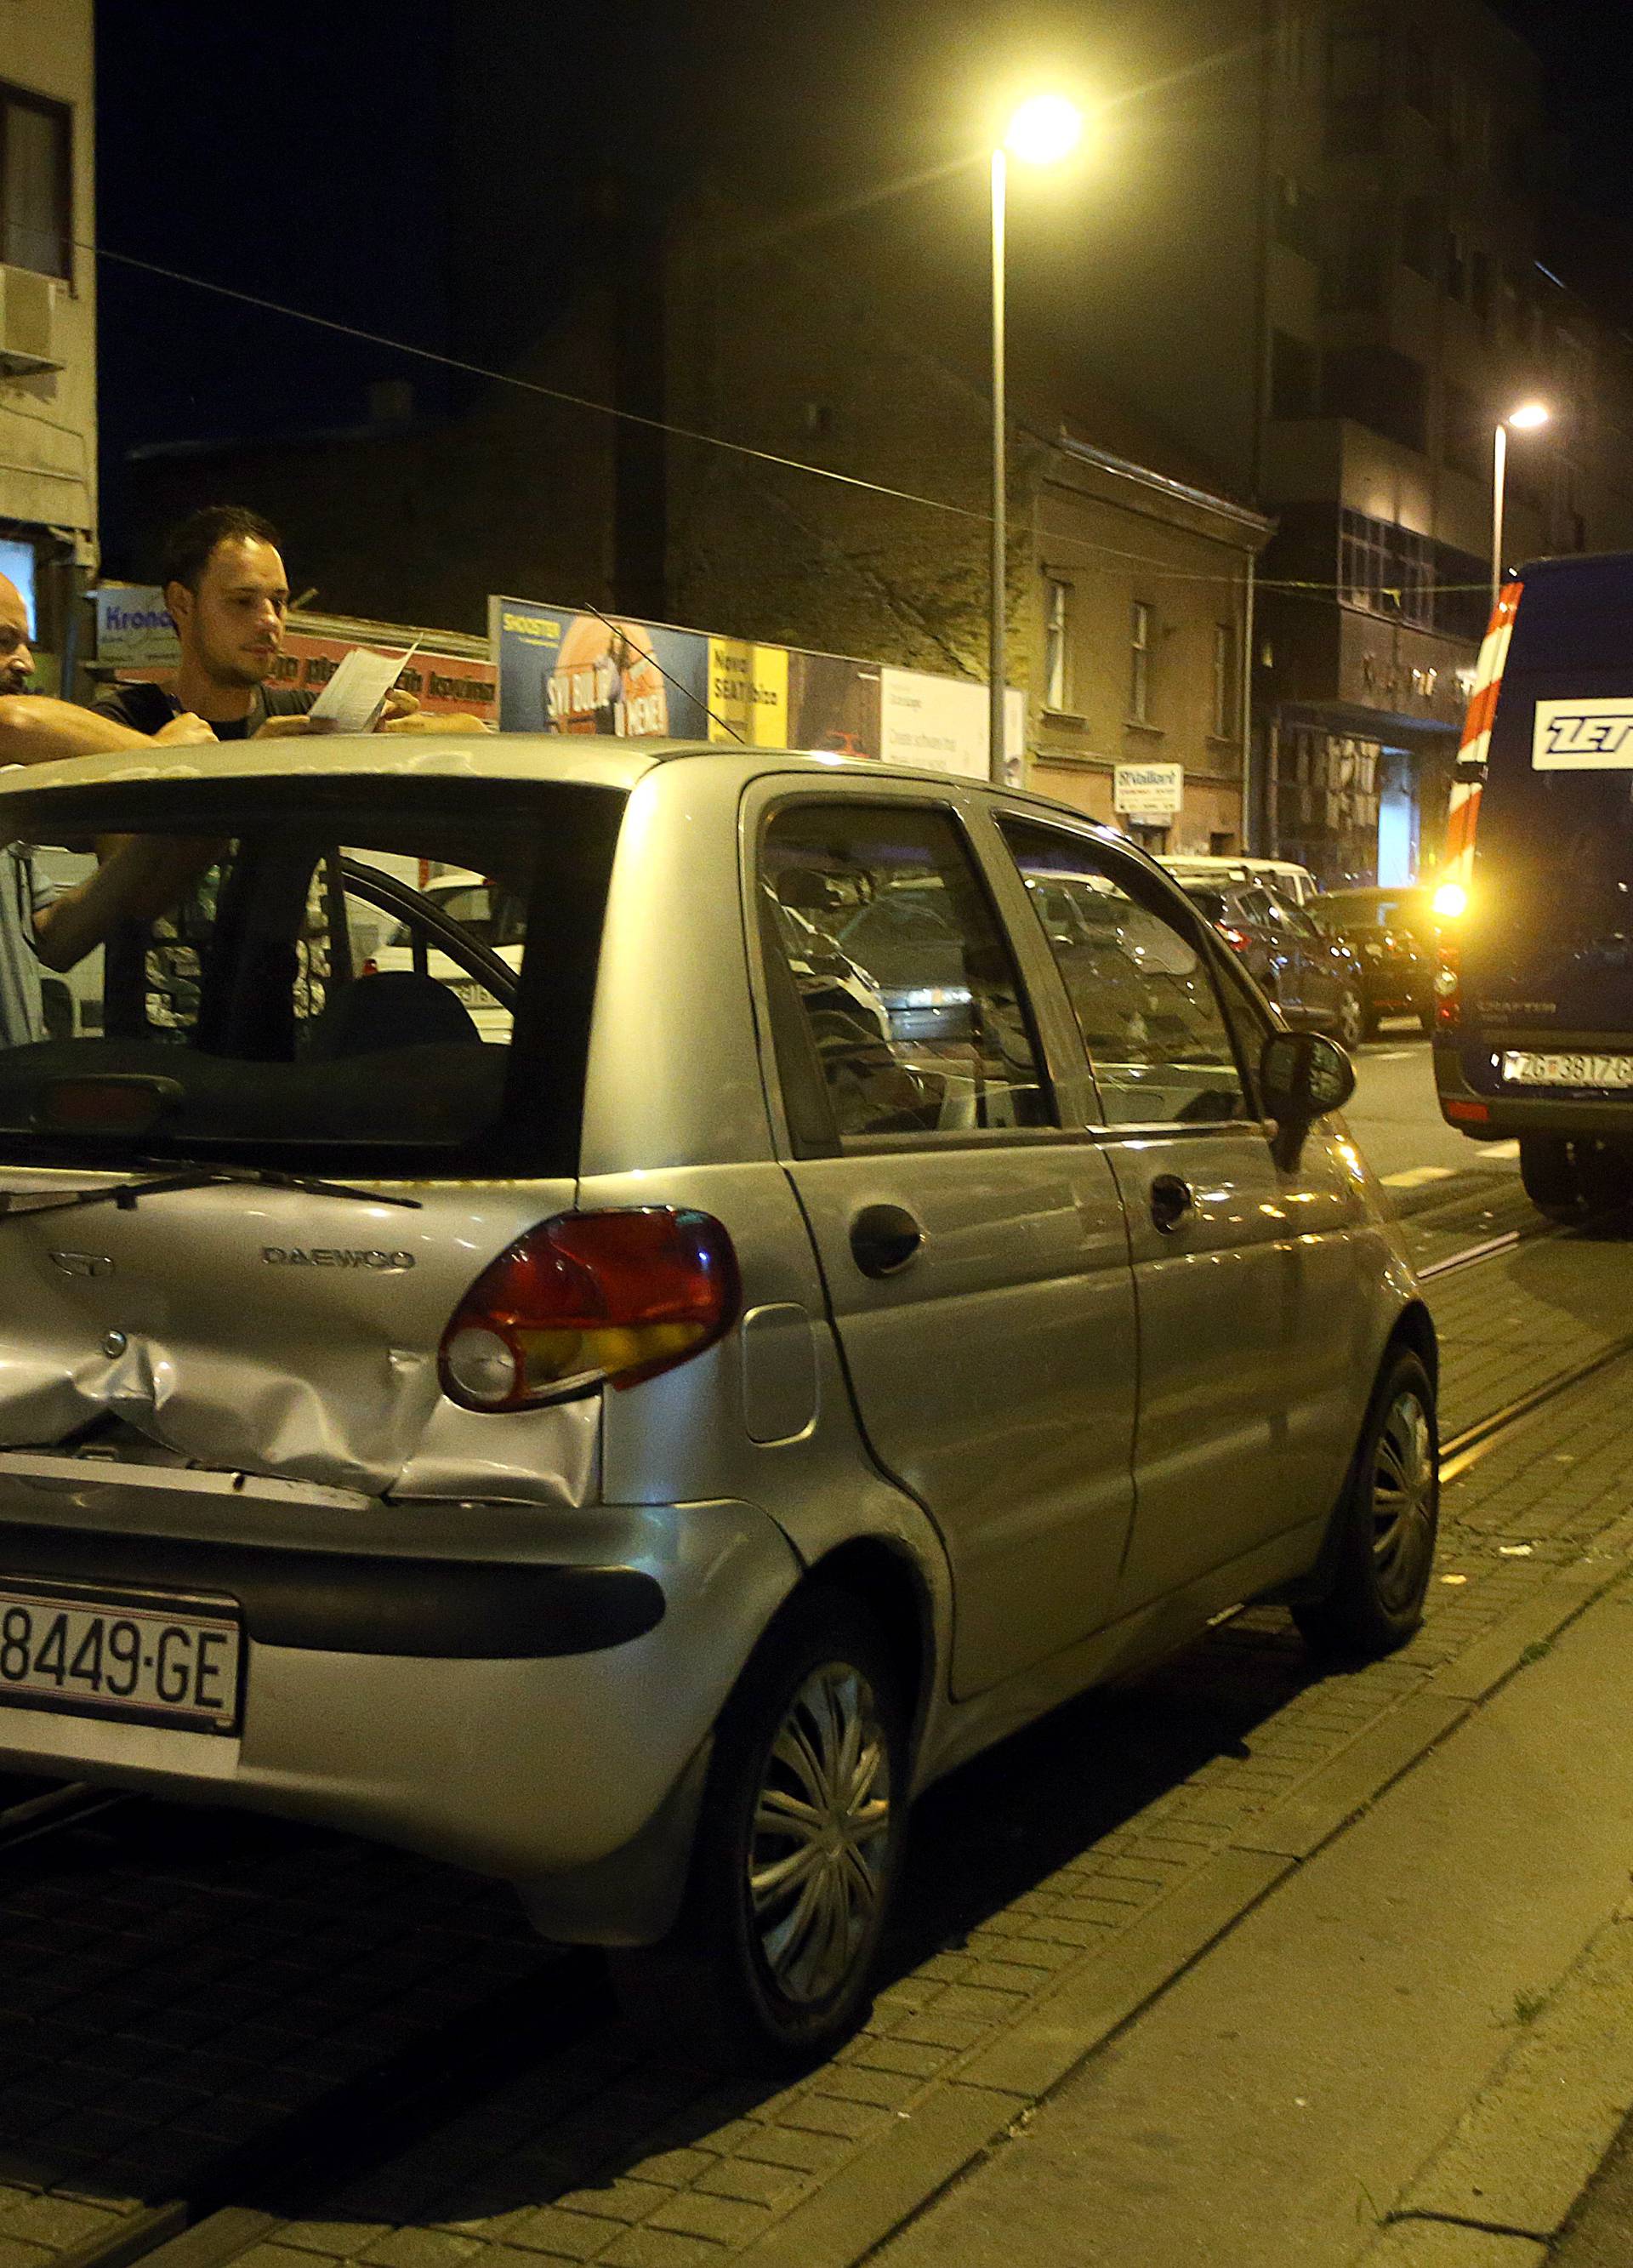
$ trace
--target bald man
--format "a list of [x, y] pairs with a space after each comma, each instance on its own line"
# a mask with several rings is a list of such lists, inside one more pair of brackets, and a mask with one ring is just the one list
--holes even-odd
[[[0, 853], [0, 1045], [16, 1046], [43, 1039], [45, 1031], [40, 967], [31, 939], [35, 911], [47, 902], [48, 893], [36, 894], [27, 864]], [[11, 701], [22, 696], [34, 671], [28, 609], [23, 595], [10, 579], [0, 574], [0, 700]]]

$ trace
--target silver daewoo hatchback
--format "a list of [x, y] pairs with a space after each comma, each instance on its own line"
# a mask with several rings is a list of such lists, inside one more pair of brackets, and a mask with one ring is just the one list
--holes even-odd
[[[1284, 1029], [1181, 893], [1121, 839], [1036, 797], [854, 761], [652, 743], [423, 738], [281, 741], [80, 760], [0, 778], [0, 834], [84, 876], [61, 902], [102, 958], [102, 1025], [0, 1056], [0, 1765], [332, 1822], [511, 1880], [548, 1937], [607, 1945], [631, 1997], [688, 2016], [717, 2050], [797, 2058], [830, 2045], [862, 2013], [913, 1795], [936, 1777], [1092, 1682], [1173, 1647], [1240, 1600], [1284, 1600], [1317, 1646], [1377, 1653], [1417, 1625], [1437, 1517], [1434, 1333], [1377, 1189], [1337, 1119], [1352, 1078], [1332, 1042]], [[104, 865], [61, 853], [115, 837]]]

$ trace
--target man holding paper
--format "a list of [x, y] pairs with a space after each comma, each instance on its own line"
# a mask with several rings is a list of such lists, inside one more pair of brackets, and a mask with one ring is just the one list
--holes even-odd
[[[181, 660], [172, 686], [113, 685], [98, 696], [92, 712], [149, 737], [180, 714], [197, 715], [221, 741], [314, 729], [306, 718], [317, 705], [320, 729], [369, 729], [371, 718], [322, 714], [329, 705], [311, 691], [265, 685], [282, 646], [290, 593], [276, 531], [259, 515], [238, 506], [217, 506], [197, 512], [173, 530], [166, 541], [162, 574], [166, 603], [176, 625]], [[389, 690], [397, 671], [388, 671], [383, 730], [412, 715], [417, 707], [411, 696]], [[378, 673], [387, 668], [382, 657], [360, 657]]]

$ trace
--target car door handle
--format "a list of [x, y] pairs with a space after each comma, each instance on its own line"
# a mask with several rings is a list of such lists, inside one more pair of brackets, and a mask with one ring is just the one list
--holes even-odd
[[1190, 1186], [1177, 1175], [1165, 1174], [1156, 1177], [1150, 1188], [1150, 1207], [1151, 1219], [1158, 1230], [1164, 1233], [1173, 1233], [1195, 1213], [1195, 1198]]
[[916, 1257], [923, 1246], [924, 1233], [921, 1224], [907, 1209], [890, 1204], [876, 1204], [865, 1207], [854, 1218], [850, 1229], [850, 1248], [857, 1265], [863, 1274], [874, 1278], [889, 1277], [907, 1267]]

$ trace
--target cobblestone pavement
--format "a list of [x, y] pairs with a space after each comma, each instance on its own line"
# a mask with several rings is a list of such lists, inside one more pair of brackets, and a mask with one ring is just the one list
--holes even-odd
[[[854, 2201], [871, 2195], [886, 2227], [946, 2177], [949, 2136], [974, 2149], [1034, 2101], [1004, 2043], [1070, 1999], [1136, 1934], [1252, 1852], [1297, 1848], [1298, 1805], [1317, 1775], [1401, 1736], [1402, 1764], [1422, 1746], [1423, 1722], [1450, 1725], [1467, 1705], [1476, 1646], [1548, 1598], [1563, 1569], [1581, 1572], [1583, 1601], [1633, 1553], [1624, 1378], [1614, 1373], [1564, 1395], [1446, 1491], [1441, 1557], [1423, 1631], [1387, 1663], [1318, 1679], [1283, 1614], [1245, 1614], [1155, 1673], [1076, 1703], [935, 1789], [921, 1806], [887, 1981], [864, 2031], [828, 2065], [781, 2091], [717, 2086], [683, 2063], [654, 2059], [611, 2022], [569, 2056], [549, 2057], [413, 2148], [321, 2200], [257, 2199], [290, 2217], [241, 2257], [237, 2268], [313, 2268], [314, 2257], [371, 2268], [533, 2268], [547, 2261], [598, 2261], [614, 2268], [704, 2268], [747, 2253], [759, 2264], [846, 2262], [868, 2248]], [[1529, 1322], [1532, 1384], [1615, 1325], [1615, 1249], [1570, 1249], [1559, 1239], [1445, 1280], [1461, 1394], [1507, 1378]], [[1504, 1342], [1501, 1363], [1460, 1353], [1466, 1338], [1497, 1329]], [[0, 2268], [47, 2268], [41, 2258], [0, 2256]]]
[[498, 1995], [511, 1996], [551, 1962], [504, 1889], [345, 1838], [217, 1814], [134, 1803], [7, 1863], [0, 1898], [0, 2268], [40, 2268], [113, 2232], [145, 2204], [194, 2192], [212, 2167]]

